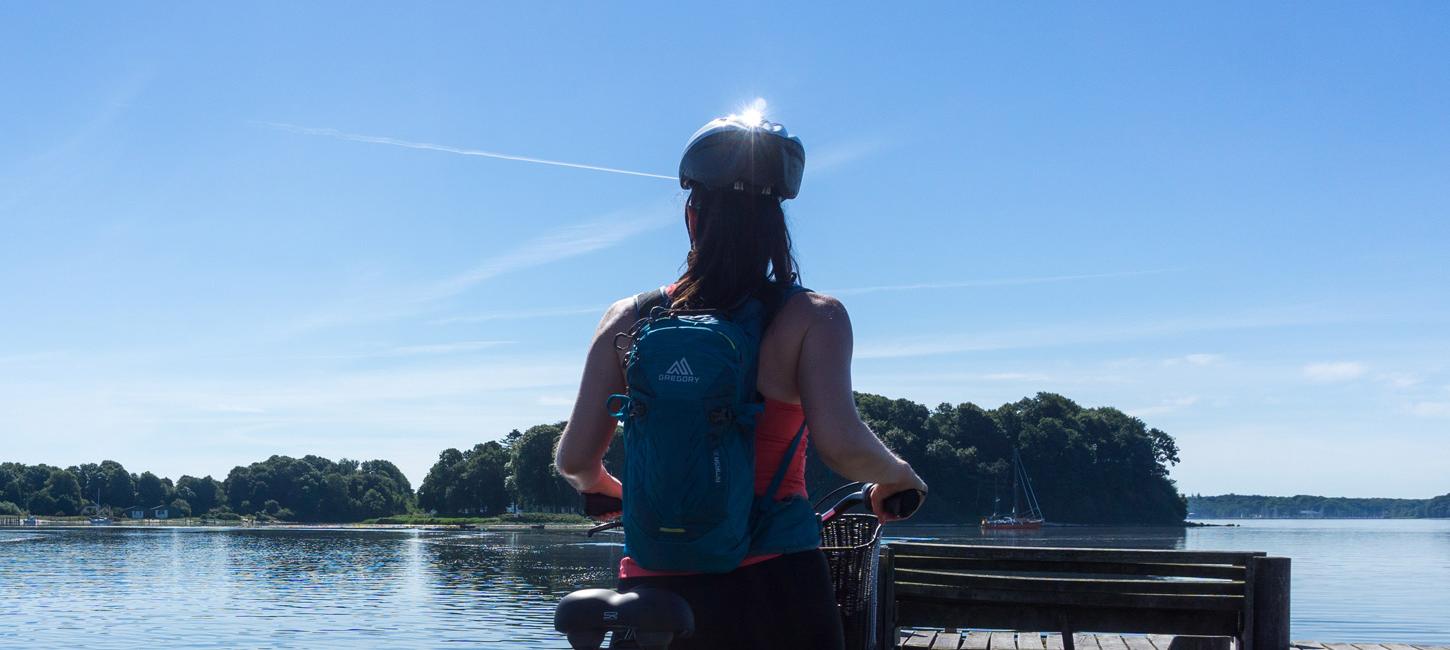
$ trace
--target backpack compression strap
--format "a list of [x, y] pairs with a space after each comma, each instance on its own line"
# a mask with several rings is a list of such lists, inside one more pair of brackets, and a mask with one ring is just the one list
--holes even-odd
[[774, 499], [792, 462], [796, 451], [802, 441], [807, 428], [807, 423], [803, 422], [791, 441], [768, 486], [765, 493], [766, 503]]
[[668, 296], [663, 286], [655, 289], [647, 291], [637, 294], [634, 298], [634, 302], [636, 314], [636, 319], [646, 318], [655, 307], [660, 306], [668, 308]]

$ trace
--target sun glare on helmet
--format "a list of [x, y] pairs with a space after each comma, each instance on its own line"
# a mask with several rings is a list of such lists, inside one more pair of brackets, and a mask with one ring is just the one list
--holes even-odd
[[730, 117], [748, 126], [759, 126], [765, 119], [766, 100], [758, 97], [748, 105], [735, 114]]

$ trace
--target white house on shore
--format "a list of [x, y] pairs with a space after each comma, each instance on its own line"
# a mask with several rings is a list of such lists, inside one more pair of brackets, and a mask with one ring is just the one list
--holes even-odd
[[154, 519], [163, 520], [171, 518], [173, 511], [170, 506], [162, 505], [150, 507], [143, 507], [138, 505], [129, 507], [124, 510], [126, 516], [131, 519]]

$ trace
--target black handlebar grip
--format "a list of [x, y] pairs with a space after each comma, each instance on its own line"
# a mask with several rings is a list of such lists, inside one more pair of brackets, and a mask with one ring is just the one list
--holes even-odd
[[882, 507], [890, 514], [897, 517], [904, 518], [911, 516], [920, 507], [923, 495], [921, 491], [914, 489], [908, 489], [891, 495], [882, 500]]
[[586, 515], [594, 517], [612, 513], [622, 512], [622, 501], [617, 498], [599, 493], [584, 493], [584, 511]]

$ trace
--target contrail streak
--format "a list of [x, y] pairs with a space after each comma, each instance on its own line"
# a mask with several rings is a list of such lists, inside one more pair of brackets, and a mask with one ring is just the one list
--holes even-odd
[[523, 162], [659, 179], [677, 180], [676, 176], [657, 174], [600, 166], [543, 159], [429, 143], [415, 142], [386, 137], [347, 133], [329, 128], [312, 128], [283, 123], [267, 122], [255, 122], [260, 125], [277, 130], [306, 135], [329, 137], [342, 140], [395, 146], [413, 149], [445, 152], [454, 154]]

